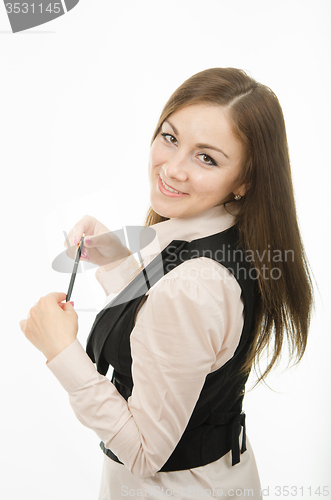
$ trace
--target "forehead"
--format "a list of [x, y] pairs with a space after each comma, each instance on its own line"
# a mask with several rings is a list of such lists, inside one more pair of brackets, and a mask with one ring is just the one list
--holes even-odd
[[225, 132], [232, 133], [232, 125], [230, 120], [228, 110], [225, 108], [217, 105], [201, 104], [195, 104], [186, 106], [174, 112], [165, 120], [173, 124], [177, 124], [188, 131], [193, 131], [215, 133], [219, 132], [221, 129]]

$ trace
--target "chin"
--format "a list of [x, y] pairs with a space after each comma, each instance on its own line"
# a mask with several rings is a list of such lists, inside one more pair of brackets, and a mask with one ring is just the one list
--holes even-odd
[[156, 205], [151, 203], [151, 206], [154, 211], [154, 212], [163, 217], [168, 218], [172, 218], [177, 216], [175, 215], [174, 215], [167, 210], [166, 209], [162, 210], [159, 206]]
[[178, 209], [177, 211], [173, 209], [172, 210], [167, 207], [161, 207], [163, 206], [159, 203], [154, 203], [151, 201], [150, 205], [151, 207], [157, 214], [161, 216], [169, 219], [170, 218], [180, 217], [182, 215], [178, 214]]
[[187, 206], [183, 206], [186, 204], [179, 206], [179, 203], [176, 207], [176, 202], [170, 198], [169, 201], [165, 197], [160, 199], [159, 193], [155, 193], [153, 192], [150, 197], [150, 205], [153, 210], [159, 215], [168, 219], [173, 218], [184, 217], [188, 215], [185, 212], [190, 208]]

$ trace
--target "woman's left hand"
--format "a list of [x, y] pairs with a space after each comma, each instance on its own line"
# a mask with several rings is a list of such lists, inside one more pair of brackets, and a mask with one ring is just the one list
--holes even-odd
[[45, 355], [48, 361], [52, 359], [74, 341], [77, 335], [78, 329], [78, 316], [70, 302], [62, 303], [66, 298], [66, 294], [54, 292], [43, 297], [32, 307], [26, 320], [20, 321], [19, 325], [28, 340]]

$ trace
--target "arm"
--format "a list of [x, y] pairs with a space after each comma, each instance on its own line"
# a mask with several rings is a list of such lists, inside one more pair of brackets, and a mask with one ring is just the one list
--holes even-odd
[[82, 235], [85, 234], [84, 243], [81, 259], [99, 266], [96, 272], [96, 277], [107, 295], [118, 293], [141, 269], [138, 263], [125, 244], [124, 230], [111, 231], [104, 225], [94, 217], [86, 215], [76, 223], [74, 227], [70, 230], [64, 244], [67, 248], [67, 255], [72, 258], [75, 258], [76, 248], [76, 243], [80, 240]]
[[95, 273], [96, 278], [103, 288], [106, 294], [107, 295], [119, 293], [142, 269], [133, 255], [128, 251], [129, 256], [119, 261], [99, 267]]
[[[150, 290], [148, 299], [131, 335], [134, 389], [127, 403], [111, 382], [97, 372], [94, 366], [77, 340], [50, 362], [48, 366], [69, 394], [70, 403], [78, 419], [86, 426], [94, 430], [107, 447], [112, 450], [131, 472], [140, 476], [154, 475], [168, 459], [184, 431], [203, 386], [206, 375], [210, 372], [223, 343], [224, 335], [231, 321], [226, 310], [222, 311], [206, 287], [189, 279], [171, 279], [170, 274]], [[235, 289], [236, 299], [239, 292]], [[221, 285], [226, 287], [226, 281]]]

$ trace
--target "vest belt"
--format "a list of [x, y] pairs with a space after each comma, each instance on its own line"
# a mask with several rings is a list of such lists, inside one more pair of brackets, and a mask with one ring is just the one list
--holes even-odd
[[[231, 443], [230, 448], [227, 452], [231, 450], [232, 456], [232, 467], [240, 462], [240, 454], [244, 453], [247, 450], [246, 445], [246, 434], [245, 413], [231, 412], [233, 413], [223, 413], [211, 415], [205, 423], [212, 426], [216, 426], [220, 425], [224, 428], [225, 424], [229, 433]], [[123, 464], [111, 450], [106, 448], [103, 442], [100, 442], [100, 446], [102, 450], [109, 458], [118, 463]], [[241, 431], [241, 427], [243, 427], [242, 441], [241, 448], [239, 445], [239, 436]], [[191, 468], [193, 467], [187, 467], [183, 463], [180, 471]], [[223, 453], [219, 458], [220, 458], [225, 455]]]
[[[239, 413], [237, 412], [233, 412], [231, 413], [215, 413], [208, 418], [207, 423], [215, 426], [220, 425], [229, 424], [229, 432], [231, 432], [231, 442], [232, 462], [232, 466], [240, 462], [240, 454], [244, 453], [247, 450], [246, 445], [246, 423], [245, 418], [246, 416], [244, 412]], [[241, 427], [243, 427], [242, 442], [240, 449], [239, 442], [239, 436], [241, 431]]]

